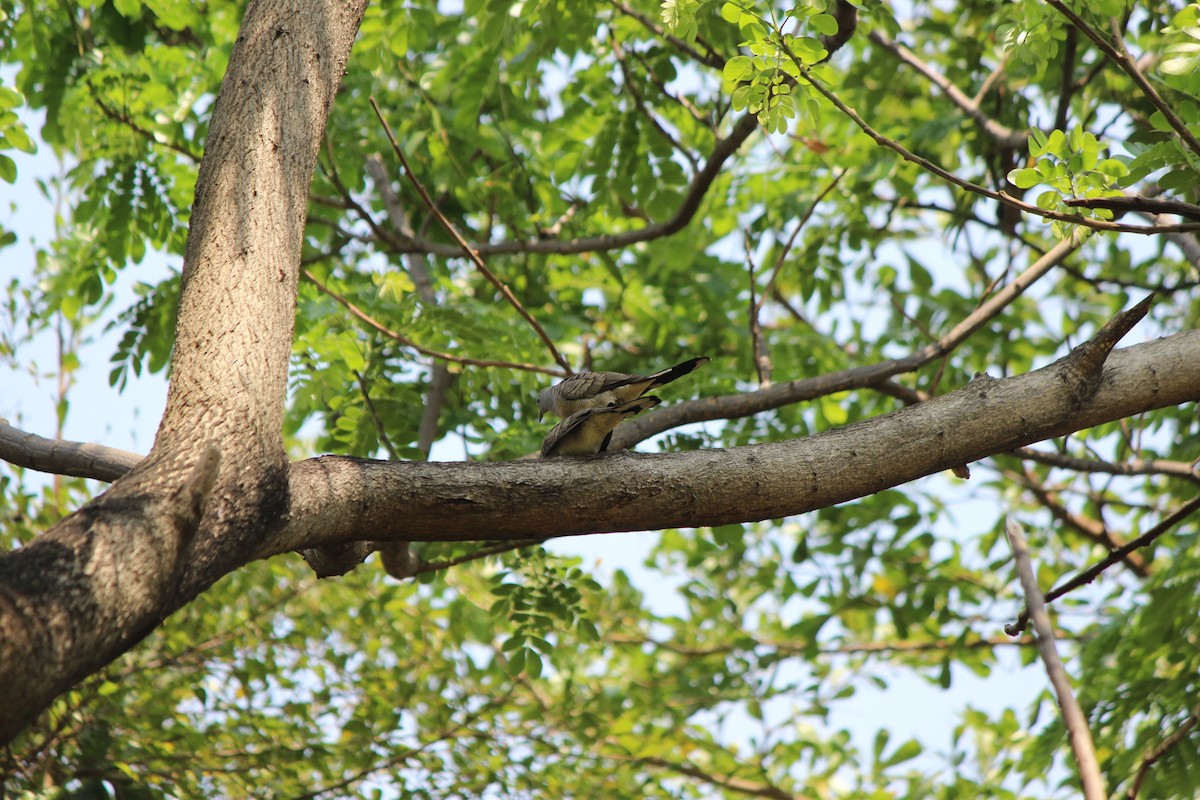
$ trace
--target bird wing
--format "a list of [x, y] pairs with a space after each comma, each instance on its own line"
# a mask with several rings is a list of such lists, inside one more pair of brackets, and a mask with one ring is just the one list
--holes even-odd
[[612, 432], [621, 421], [661, 402], [658, 397], [648, 396], [621, 405], [590, 408], [575, 412], [552, 428], [543, 441], [541, 452], [542, 457], [592, 454], [606, 451]]

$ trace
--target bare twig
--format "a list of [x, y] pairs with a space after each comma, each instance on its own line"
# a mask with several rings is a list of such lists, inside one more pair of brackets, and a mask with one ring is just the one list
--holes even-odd
[[479, 255], [438, 208], [410, 166], [375, 99], [371, 97], [370, 101], [390, 144], [405, 170], [406, 175], [421, 196], [427, 207], [446, 231], [458, 244], [464, 253], [487, 279], [526, 321], [543, 341], [555, 361], [569, 374], [573, 373], [570, 365], [558, 350], [553, 341], [542, 327], [524, 307], [505, 283], [494, 274]]
[[630, 69], [625, 51], [614, 34], [610, 35], [612, 49], [621, 71], [625, 85], [628, 90], [639, 113], [645, 117], [655, 131], [672, 146], [673, 150], [686, 160], [691, 165], [693, 172], [697, 169], [698, 163], [696, 158], [691, 151], [683, 146], [663, 125], [647, 106]]
[[[1043, 485], [1027, 470], [1025, 474], [1012, 470], [1004, 470], [1004, 476], [1024, 487], [1049, 511], [1052, 517], [1082, 536], [1112, 552], [1120, 550], [1127, 543], [1110, 533], [1105, 524], [1100, 520], [1073, 513], [1061, 502], [1058, 493]], [[1135, 552], [1129, 552], [1122, 560], [1129, 569], [1140, 578], [1147, 578], [1150, 573], [1144, 557]]]
[[377, 435], [393, 461], [401, 460], [387, 433], [382, 420], [378, 413], [370, 396], [368, 385], [362, 373], [354, 371], [364, 402], [376, 428]]
[[1051, 466], [1078, 472], [1111, 474], [1116, 475], [1167, 475], [1187, 478], [1195, 482], [1200, 482], [1200, 478], [1195, 465], [1186, 462], [1155, 459], [1149, 460], [1135, 459], [1128, 461], [1114, 463], [1096, 459], [1086, 459], [1026, 447], [1011, 451], [1015, 456]]
[[1030, 560], [1024, 535], [1019, 524], [1011, 518], [1007, 521], [1006, 530], [1035, 627], [1040, 652], [1050, 681], [1054, 689], [1062, 713], [1086, 800], [1105, 800], [1106, 794], [1086, 717], [1075, 697], [1055, 644], [1055, 635]]
[[999, 62], [983, 81], [975, 95], [972, 99], [974, 103], [978, 104], [982, 103], [983, 99], [987, 96], [999, 81], [1006, 71], [1008, 60], [1008, 54], [1006, 53], [1001, 57]]
[[759, 386], [769, 386], [771, 382], [772, 367], [766, 343], [763, 337], [759, 314], [762, 302], [756, 297], [755, 267], [750, 232], [745, 230], [742, 237], [747, 265], [749, 292], [748, 322], [752, 340], [752, 353]]
[[302, 269], [301, 273], [323, 293], [330, 297], [347, 309], [350, 313], [382, 334], [429, 357], [470, 366], [508, 368], [562, 377], [567, 373], [558, 370], [528, 363], [468, 358], [427, 348], [382, 324], [346, 298], [325, 285], [307, 269]]
[[[990, 638], [948, 638], [926, 641], [906, 640], [865, 641], [823, 645], [815, 649], [818, 654], [829, 656], [891, 654], [911, 654], [1028, 646], [1033, 643], [1026, 640], [998, 636]], [[741, 636], [736, 643], [724, 643], [707, 646], [685, 645], [670, 639], [657, 639], [649, 636], [619, 633], [613, 633], [604, 637], [607, 642], [620, 645], [650, 645], [665, 651], [689, 657], [721, 656], [766, 647], [786, 655], [812, 653], [811, 642], [802, 640], [790, 641], [763, 639]]]
[[660, 26], [648, 17], [625, 3], [614, 0], [610, 1], [615, 10], [640, 23], [644, 28], [663, 40], [668, 42], [695, 61], [718, 71], [723, 69], [725, 60], [715, 49], [698, 36], [696, 42], [706, 49], [706, 53], [702, 54], [685, 41], [668, 33]]
[[1200, 707], [1197, 707], [1179, 727], [1155, 747], [1144, 755], [1133, 781], [1125, 796], [1127, 800], [1136, 800], [1142, 784], [1151, 767], [1187, 737], [1200, 721]]
[[[418, 425], [418, 436], [417, 447], [428, 460], [434, 442], [438, 434], [438, 422], [451, 382], [451, 375], [445, 364], [439, 361], [432, 365], [424, 410]], [[390, 182], [382, 157], [378, 153], [367, 157], [366, 166], [384, 203], [387, 214], [393, 228], [404, 236], [411, 237], [414, 233], [399, 199]], [[433, 307], [439, 305], [426, 257], [417, 253], [405, 254], [404, 262], [419, 297], [425, 305]]]
[[767, 296], [772, 294], [779, 274], [799, 234], [813, 215], [819, 205], [836, 187], [848, 170], [842, 168], [817, 196], [803, 215], [797, 222], [776, 259], [771, 274], [765, 287], [759, 297], [756, 308], [756, 313], [761, 310]]
[[634, 50], [630, 54], [645, 70], [648, 79], [656, 88], [662, 96], [674, 102], [684, 109], [694, 120], [711, 130], [713, 126], [712, 121], [683, 94], [677, 94], [668, 90], [663, 80], [659, 77], [654, 68], [638, 51]]
[[[1200, 508], [1200, 495], [1187, 502], [1150, 530], [1122, 547], [1068, 581], [1045, 594], [1044, 601], [1048, 603], [1079, 587], [1090, 583], [1105, 570], [1119, 561], [1127, 554], [1148, 545]], [[1030, 615], [1027, 609], [1022, 611], [1015, 623], [1005, 625], [1004, 630], [1009, 636], [1016, 636], [1026, 629]]]

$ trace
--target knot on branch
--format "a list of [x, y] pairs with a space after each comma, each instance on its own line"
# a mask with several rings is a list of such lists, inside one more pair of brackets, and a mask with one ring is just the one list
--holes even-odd
[[344, 575], [355, 568], [377, 549], [376, 543], [367, 541], [355, 541], [343, 544], [325, 545], [319, 547], [302, 549], [300, 553], [319, 579]]
[[1093, 338], [1076, 347], [1064, 358], [1059, 370], [1059, 377], [1063, 380], [1072, 396], [1076, 408], [1083, 405], [1091, 399], [1100, 386], [1104, 363], [1115, 346], [1147, 313], [1154, 300], [1152, 293], [1133, 307], [1119, 313], [1108, 321]]

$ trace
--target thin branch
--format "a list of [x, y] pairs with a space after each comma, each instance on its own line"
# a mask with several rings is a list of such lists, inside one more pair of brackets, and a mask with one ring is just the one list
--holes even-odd
[[1187, 737], [1200, 721], [1200, 708], [1196, 708], [1178, 728], [1155, 747], [1144, 755], [1133, 781], [1125, 796], [1127, 800], [1136, 800], [1142, 784], [1151, 767]]
[[742, 239], [746, 255], [749, 292], [748, 315], [748, 325], [752, 340], [752, 353], [759, 386], [766, 386], [771, 384], [772, 365], [766, 343], [763, 337], [759, 314], [761, 307], [761, 302], [756, 296], [755, 274], [756, 268], [754, 261], [749, 230], [743, 232]]
[[[438, 437], [438, 424], [451, 382], [451, 375], [445, 364], [437, 361], [431, 368], [425, 406], [418, 427], [417, 447], [428, 460], [434, 440]], [[382, 157], [378, 154], [371, 154], [367, 159], [366, 165], [380, 195], [392, 227], [402, 235], [411, 237], [414, 233], [398, 197], [391, 184]], [[419, 297], [423, 303], [431, 307], [439, 305], [438, 298], [433, 289], [433, 282], [426, 256], [416, 253], [405, 254], [404, 262]]]
[[1073, 93], [1074, 75], [1077, 55], [1078, 33], [1076, 28], [1072, 27], [1066, 31], [1066, 38], [1063, 48], [1063, 58], [1060, 82], [1060, 91], [1054, 125], [1055, 129], [1062, 130], [1066, 129], [1070, 107], [1070, 100]]
[[975, 95], [972, 99], [974, 103], [980, 104], [1004, 74], [1008, 61], [1008, 53], [1004, 53], [1001, 57], [999, 62], [983, 81]]
[[[755, 116], [748, 113], [737, 121], [727, 137], [717, 139], [702, 168], [695, 174], [681, 203], [671, 218], [658, 223], [650, 223], [641, 228], [617, 233], [567, 239], [510, 240], [493, 243], [478, 243], [471, 246], [474, 252], [482, 256], [488, 255], [521, 253], [570, 254], [614, 250], [672, 235], [686, 228], [700, 208], [701, 203], [725, 163], [758, 128]], [[433, 255], [461, 256], [461, 249], [456, 245], [444, 244], [425, 239], [414, 239], [409, 242], [389, 243], [395, 252], [409, 252], [415, 250]]]
[[471, 553], [450, 559], [426, 562], [422, 562], [412, 572], [412, 576], [444, 570], [469, 562], [506, 553], [511, 551], [544, 544], [553, 537], [544, 537], [497, 543], [480, 549]]
[[[1112, 553], [1119, 550], [1127, 544], [1111, 534], [1102, 521], [1073, 513], [1059, 500], [1058, 494], [1041, 484], [1030, 473], [1022, 474], [1012, 470], [1004, 470], [1003, 475], [1027, 489], [1050, 513], [1052, 517], [1080, 535]], [[1130, 570], [1140, 578], [1146, 578], [1151, 574], [1144, 558], [1134, 551], [1125, 555], [1122, 560]]]
[[467, 713], [461, 721], [436, 733], [418, 746], [406, 749], [374, 764], [350, 774], [335, 782], [309, 791], [303, 794], [294, 796], [291, 800], [314, 800], [323, 795], [333, 792], [339, 792], [377, 772], [387, 769], [395, 769], [411, 758], [419, 755], [436, 745], [462, 738], [477, 736], [475, 732], [467, 729], [489, 712], [509, 701], [512, 695], [511, 689], [485, 703], [477, 709]]
[[1024, 131], [1015, 131], [985, 115], [976, 100], [969, 97], [947, 78], [906, 47], [893, 40], [877, 28], [868, 34], [868, 38], [893, 54], [902, 62], [910, 66], [939, 88], [955, 105], [982, 128], [987, 135], [1003, 147], [1019, 150], [1025, 149], [1029, 134]]
[[181, 145], [160, 139], [156, 133], [140, 126], [126, 113], [118, 111], [110, 106], [97, 95], [94, 87], [89, 80], [87, 85], [93, 100], [105, 116], [111, 120], [125, 126], [138, 135], [155, 145], [164, 147], [185, 157], [195, 165], [201, 161], [199, 156]]
[[610, 36], [612, 49], [621, 71], [625, 85], [633, 99], [635, 107], [642, 116], [646, 118], [655, 131], [672, 146], [673, 150], [685, 159], [691, 165], [693, 172], [699, 167], [696, 157], [675, 138], [649, 109], [646, 104], [627, 62], [626, 53], [614, 34]]
[[896, 141], [885, 136], [871, 126], [853, 109], [848, 106], [831, 90], [826, 87], [812, 75], [809, 69], [782, 41], [780, 46], [798, 68], [808, 83], [879, 145], [891, 150], [910, 162], [960, 188], [1043, 218], [1072, 224], [1096, 230], [1146, 234], [1156, 234], [1172, 231], [1185, 231], [1200, 230], [1200, 223], [1187, 223], [1165, 226], [1154, 225], [1144, 226], [1087, 218], [1081, 216], [1046, 210], [1020, 200], [1005, 192], [993, 190], [962, 178], [927, 159], [917, 155]]
[[761, 310], [767, 296], [772, 294], [779, 274], [799, 234], [813, 215], [819, 205], [833, 190], [849, 170], [842, 168], [812, 202], [804, 214], [798, 221], [788, 238], [783, 248], [777, 257], [766, 286], [760, 296], [755, 309], [756, 313]]
[[427, 207], [446, 231], [458, 244], [464, 253], [475, 265], [486, 278], [527, 322], [542, 340], [556, 362], [569, 374], [573, 373], [570, 365], [558, 350], [553, 341], [533, 316], [527, 311], [508, 286], [491, 271], [478, 253], [466, 241], [451, 222], [439, 209], [409, 164], [375, 99], [371, 97], [370, 101], [390, 144], [405, 170], [405, 174], [421, 196]]
[[975, 332], [1000, 313], [1034, 283], [1063, 261], [1080, 246], [1072, 237], [1058, 243], [1002, 289], [996, 292], [942, 337], [905, 357], [846, 369], [807, 379], [777, 383], [752, 392], [680, 402], [624, 422], [614, 432], [611, 449], [626, 449], [656, 434], [687, 423], [743, 417], [791, 404], [851, 389], [873, 387], [897, 375], [914, 371], [950, 353]]
[[1060, 0], [1044, 0], [1047, 4], [1058, 11], [1086, 36], [1111, 60], [1124, 72], [1128, 75], [1156, 109], [1161, 112], [1176, 133], [1196, 155], [1200, 156], [1200, 142], [1187, 126], [1157, 92], [1142, 73], [1119, 38], [1115, 44], [1102, 36], [1079, 15]]
[[[1114, 552], [1068, 581], [1045, 594], [1044, 601], [1049, 603], [1071, 591], [1089, 583], [1127, 554], [1143, 547], [1147, 546], [1200, 508], [1200, 495], [1187, 502], [1153, 528]], [[1029, 610], [1025, 609], [1018, 616], [1017, 621], [1004, 627], [1006, 634], [1013, 636], [1019, 635], [1027, 627], [1030, 615]]]
[[1011, 451], [1014, 456], [1051, 466], [1078, 472], [1120, 475], [1167, 475], [1187, 478], [1200, 484], [1200, 478], [1195, 465], [1186, 462], [1155, 459], [1150, 460], [1136, 459], [1116, 463], [1095, 459], [1086, 459], [1025, 447]]
[[[771, 800], [807, 800], [807, 796], [793, 794], [765, 781], [755, 781], [735, 775], [723, 774], [702, 769], [697, 765], [681, 762], [676, 762], [659, 756], [638, 756], [627, 752], [617, 753], [609, 752], [606, 757], [619, 761], [624, 761], [656, 767], [706, 783], [744, 796], [764, 798]], [[609, 744], [627, 751], [627, 747], [620, 741], [610, 737], [604, 741]]]
[[714, 125], [711, 120], [684, 95], [670, 92], [662, 80], [655, 71], [652, 64], [647, 63], [646, 59], [635, 49], [631, 55], [642, 67], [645, 71], [648, 79], [655, 87], [661, 95], [679, 105], [695, 120], [706, 128], [712, 130]]
[[[900, 654], [986, 649], [1002, 647], [1028, 647], [1032, 641], [999, 636], [990, 638], [972, 638], [964, 640], [953, 638], [925, 641], [902, 640], [870, 642], [857, 642], [823, 646], [816, 649], [817, 653], [828, 656], [851, 655]], [[719, 656], [761, 648], [769, 648], [783, 654], [806, 654], [811, 652], [810, 643], [803, 641], [785, 641], [739, 637], [740, 644], [727, 643], [703, 647], [682, 645], [670, 640], [661, 640], [646, 636], [622, 634], [606, 635], [605, 642], [621, 645], [648, 645], [686, 657]]]
[[324, 284], [307, 269], [302, 269], [301, 273], [319, 290], [343, 306], [353, 315], [380, 333], [429, 357], [470, 366], [506, 368], [520, 370], [561, 377], [565, 375], [562, 371], [528, 363], [468, 358], [430, 349], [418, 344], [405, 336], [387, 327], [359, 308], [349, 300]]
[[716, 50], [698, 36], [697, 41], [708, 53], [702, 54], [685, 41], [668, 33], [651, 19], [628, 5], [617, 0], [610, 0], [614, 9], [638, 22], [645, 28], [656, 36], [670, 43], [693, 60], [718, 71], [723, 69], [726, 60]]
[[361, 372], [353, 371], [358, 382], [361, 394], [369, 414], [373, 421], [376, 428], [377, 435], [393, 461], [401, 461], [398, 453], [391, 440], [370, 396], [367, 382]]
[[1200, 221], [1200, 205], [1179, 201], [1137, 196], [1119, 196], [1115, 197], [1076, 198], [1065, 199], [1064, 203], [1069, 206], [1092, 209], [1099, 208], [1109, 209], [1119, 213], [1138, 212], [1149, 214], [1174, 214], [1191, 220]]
[[359, 203], [341, 180], [337, 167], [336, 160], [333, 156], [333, 143], [326, 137], [325, 142], [327, 154], [327, 162], [318, 161], [318, 166], [341, 195], [343, 207], [349, 210], [353, 210], [368, 227], [373, 235], [386, 245], [393, 247], [402, 246], [403, 242], [394, 235], [384, 229], [375, 219], [372, 214]]
[[1050, 681], [1057, 696], [1086, 800], [1105, 800], [1106, 794], [1086, 717], [1075, 697], [1055, 644], [1055, 635], [1030, 560], [1024, 535], [1019, 524], [1010, 518], [1007, 523], [1006, 530], [1035, 627], [1040, 652]]

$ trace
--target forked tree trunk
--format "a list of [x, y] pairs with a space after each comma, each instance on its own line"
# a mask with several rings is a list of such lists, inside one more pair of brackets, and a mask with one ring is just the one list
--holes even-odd
[[65, 689], [122, 653], [215, 580], [248, 561], [281, 520], [288, 503], [287, 462], [281, 432], [304, 221], [318, 147], [366, 5], [365, 0], [255, 0], [249, 4], [214, 109], [198, 181], [186, 254], [172, 373], [166, 408], [151, 455], [109, 490], [31, 544], [0, 559], [0, 743], [9, 740]]

